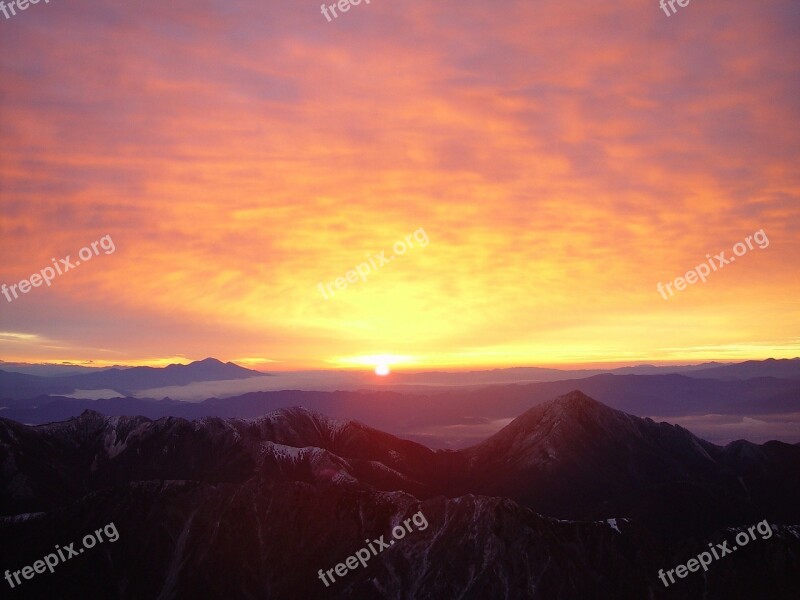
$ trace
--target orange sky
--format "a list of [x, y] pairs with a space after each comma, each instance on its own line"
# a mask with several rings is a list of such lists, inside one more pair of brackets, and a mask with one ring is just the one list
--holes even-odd
[[[800, 356], [800, 134], [799, 14], [793, 0], [738, 3], [694, 2], [668, 19], [654, 0], [477, 2], [373, 0], [328, 23], [314, 1], [103, 3], [77, 0], [34, 5], [10, 20], [0, 18], [0, 191], [2, 210], [0, 283], [18, 282], [108, 233], [117, 251], [96, 258], [9, 303], [0, 295], [0, 358], [25, 361], [94, 361], [98, 364], [163, 364], [213, 356], [270, 369], [353, 367], [383, 361], [416, 368], [617, 362], [725, 360]], [[762, 228], [771, 241], [666, 301], [656, 291], [657, 282], [668, 282]], [[338, 277], [422, 227], [430, 240], [326, 300], [316, 286]]]

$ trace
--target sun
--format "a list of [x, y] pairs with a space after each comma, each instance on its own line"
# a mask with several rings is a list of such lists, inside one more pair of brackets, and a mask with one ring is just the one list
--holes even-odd
[[375, 367], [375, 374], [379, 376], [385, 376], [389, 375], [391, 371], [390, 370], [389, 366], [386, 364], [380, 364]]

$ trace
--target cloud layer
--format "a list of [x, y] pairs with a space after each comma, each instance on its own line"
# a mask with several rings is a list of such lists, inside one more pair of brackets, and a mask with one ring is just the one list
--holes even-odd
[[[0, 41], [0, 191], [3, 209], [0, 280], [11, 285], [105, 234], [111, 234], [118, 250], [8, 304], [2, 297], [3, 354], [10, 360], [100, 360], [110, 363], [163, 362], [179, 357], [266, 357], [272, 369], [346, 364], [352, 357], [383, 354], [408, 355], [420, 365], [499, 364], [799, 356], [800, 185], [798, 171], [800, 13], [792, 0], [727, 4], [697, 1], [668, 19], [655, 2], [512, 1], [501, 4], [375, 0], [328, 24], [315, 2], [154, 2], [111, 4], [77, 0], [38, 5], [3, 23]], [[664, 302], [655, 283], [670, 281], [761, 228], [772, 243]], [[326, 301], [316, 289], [422, 226], [431, 242]]]

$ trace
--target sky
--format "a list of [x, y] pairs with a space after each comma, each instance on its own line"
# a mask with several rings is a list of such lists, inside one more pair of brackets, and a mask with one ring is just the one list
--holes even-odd
[[[800, 130], [800, 5], [794, 0], [692, 2], [668, 18], [655, 0], [503, 2], [371, 0], [328, 22], [315, 1], [188, 1], [116, 3], [80, 0], [51, 0], [0, 22], [0, 282], [12, 286], [107, 236], [114, 245], [14, 299], [0, 296], [0, 358], [9, 361], [163, 365], [213, 356], [264, 369], [357, 368], [386, 362], [401, 369], [731, 360], [800, 357]], [[769, 241], [666, 299], [656, 289], [757, 233]], [[365, 279], [346, 274], [373, 259]]]

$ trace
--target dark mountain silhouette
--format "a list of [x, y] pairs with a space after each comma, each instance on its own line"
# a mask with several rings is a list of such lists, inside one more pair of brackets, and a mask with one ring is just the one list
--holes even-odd
[[231, 362], [224, 363], [212, 357], [186, 365], [174, 364], [161, 368], [150, 367], [114, 368], [94, 372], [63, 376], [45, 377], [0, 371], [0, 398], [23, 399], [44, 395], [68, 394], [78, 390], [95, 390], [110, 389], [118, 392], [122, 395], [134, 395], [135, 391], [157, 387], [178, 386], [198, 382], [241, 379], [266, 375], [260, 372], [243, 368]]
[[79, 374], [86, 373], [99, 372], [114, 367], [94, 367], [83, 364], [81, 365], [69, 363], [31, 363], [9, 362], [0, 360], [0, 369], [6, 372], [10, 372], [47, 377]]
[[457, 487], [487, 495], [509, 497], [547, 515], [573, 519], [596, 519], [616, 515], [629, 516], [671, 539], [702, 530], [711, 531], [728, 523], [757, 519], [761, 513], [779, 521], [800, 519], [800, 492], [800, 450], [795, 446], [774, 441], [762, 446], [738, 442], [722, 448], [701, 440], [681, 427], [639, 418], [609, 408], [576, 391], [527, 411], [485, 442], [457, 453], [461, 469], [450, 469], [462, 478]]
[[762, 361], [748, 361], [736, 364], [720, 366], [704, 369], [700, 369], [685, 373], [691, 377], [727, 379], [749, 379], [761, 377], [768, 377], [790, 379], [800, 379], [800, 358], [788, 359], [774, 359], [770, 358]]
[[737, 380], [696, 379], [682, 375], [610, 375], [606, 374], [579, 380], [517, 385], [492, 386], [476, 389], [454, 389], [424, 394], [370, 391], [322, 392], [291, 390], [272, 392], [255, 392], [229, 398], [212, 398], [199, 403], [134, 399], [87, 400], [41, 396], [25, 400], [0, 400], [0, 415], [24, 423], [36, 424], [68, 419], [89, 409], [111, 416], [136, 414], [156, 419], [166, 415], [192, 419], [209, 416], [244, 418], [256, 418], [277, 409], [301, 405], [337, 418], [355, 418], [374, 427], [430, 444], [439, 443], [435, 435], [425, 433], [427, 429], [513, 418], [531, 407], [579, 387], [586, 393], [613, 408], [638, 416], [679, 417], [689, 415], [760, 415], [800, 413], [800, 380], [765, 378]]
[[[36, 561], [57, 543], [69, 543], [113, 520], [121, 536], [117, 543], [100, 545], [51, 574], [28, 581], [7, 597], [60, 598], [441, 598], [507, 599], [596, 598], [795, 598], [800, 590], [800, 469], [800, 445], [735, 443], [721, 447], [702, 441], [680, 427], [653, 423], [606, 407], [577, 391], [530, 409], [485, 442], [461, 451], [433, 451], [358, 423], [340, 421], [300, 408], [283, 409], [254, 420], [108, 417], [90, 411], [68, 421], [32, 427], [0, 418], [0, 543], [0, 564], [13, 570]], [[708, 573], [681, 581], [679, 588], [666, 590], [655, 575], [703, 551], [709, 542], [730, 539], [740, 528], [766, 519], [775, 524], [773, 536], [712, 565]], [[317, 579], [317, 569], [328, 569], [419, 510], [429, 523], [329, 588]]]
[[697, 370], [707, 370], [722, 364], [714, 362], [697, 365], [687, 365], [667, 366], [647, 364], [607, 369], [568, 369], [533, 367], [516, 367], [466, 371], [432, 371], [416, 373], [395, 373], [394, 382], [411, 385], [438, 385], [457, 386], [539, 382], [582, 379], [602, 374], [628, 375], [627, 374], [645, 375], [679, 373], [691, 372]]
[[[667, 375], [678, 374], [701, 379], [747, 379], [768, 377], [800, 380], [800, 359], [768, 359], [728, 365], [713, 362], [688, 366], [639, 365], [612, 369], [561, 369], [530, 367], [518, 367], [477, 371], [394, 373], [390, 381], [377, 382], [366, 373], [353, 373], [351, 378], [333, 377], [324, 371], [312, 371], [289, 374], [278, 374], [277, 381], [283, 376], [296, 383], [288, 383], [284, 389], [296, 389], [298, 379], [317, 386], [322, 390], [388, 390], [404, 393], [438, 393], [456, 388], [462, 391], [496, 385], [575, 381], [603, 375]], [[112, 389], [123, 395], [134, 395], [138, 391], [210, 381], [243, 379], [264, 374], [212, 359], [208, 359], [187, 365], [171, 365], [165, 368], [138, 367], [132, 368], [81, 368], [81, 373], [65, 375], [64, 370], [80, 368], [67, 365], [26, 365], [0, 362], [0, 399], [28, 399], [47, 394], [58, 395], [68, 394], [77, 389], [87, 390]], [[238, 394], [234, 385], [228, 395]], [[203, 400], [193, 396], [192, 400]]]

